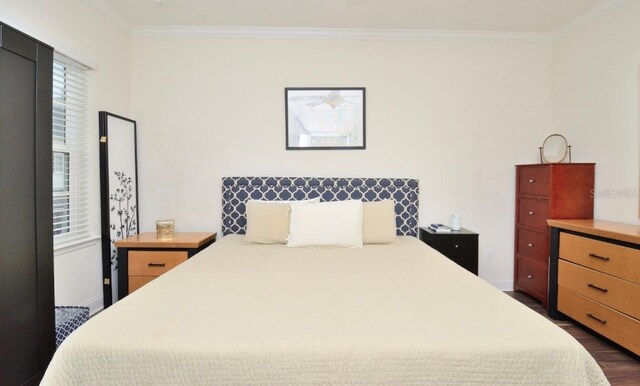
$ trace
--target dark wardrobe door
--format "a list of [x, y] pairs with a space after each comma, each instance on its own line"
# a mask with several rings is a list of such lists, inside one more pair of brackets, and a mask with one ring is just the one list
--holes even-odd
[[53, 283], [51, 158], [52, 82], [52, 49], [15, 30], [0, 23], [0, 385], [37, 384], [50, 360], [55, 348], [55, 333]]

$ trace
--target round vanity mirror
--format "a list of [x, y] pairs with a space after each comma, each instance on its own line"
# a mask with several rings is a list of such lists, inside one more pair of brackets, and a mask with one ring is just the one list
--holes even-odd
[[552, 134], [546, 138], [541, 148], [541, 157], [543, 163], [559, 163], [565, 160], [567, 156], [569, 147], [567, 141], [565, 137], [559, 134]]

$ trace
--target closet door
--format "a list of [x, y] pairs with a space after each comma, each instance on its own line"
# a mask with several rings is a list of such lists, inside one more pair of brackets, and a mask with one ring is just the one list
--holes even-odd
[[55, 348], [55, 324], [53, 284], [52, 209], [51, 163], [52, 77], [53, 52], [51, 48], [7, 26], [0, 23], [0, 308], [0, 385], [38, 384]]

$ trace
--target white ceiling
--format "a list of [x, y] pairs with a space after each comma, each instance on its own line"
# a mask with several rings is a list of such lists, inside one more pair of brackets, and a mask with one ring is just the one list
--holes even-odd
[[509, 31], [550, 33], [559, 29], [595, 7], [601, 6], [612, 0], [163, 0], [103, 0], [113, 11], [134, 26], [148, 25], [165, 26], [212, 26], [332, 28], [397, 29], [479, 31]]

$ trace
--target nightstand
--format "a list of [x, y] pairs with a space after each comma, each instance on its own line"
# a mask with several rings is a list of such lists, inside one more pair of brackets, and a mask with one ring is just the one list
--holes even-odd
[[464, 268], [477, 275], [478, 273], [478, 243], [479, 235], [476, 233], [463, 228], [459, 231], [453, 231], [450, 233], [437, 233], [427, 227], [421, 227], [419, 230], [419, 239], [424, 242]]
[[128, 238], [113, 242], [118, 249], [118, 298], [121, 299], [166, 272], [190, 258], [214, 242], [216, 238], [216, 233], [176, 233], [172, 239], [157, 239], [155, 232], [148, 232], [132, 236]]

